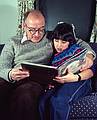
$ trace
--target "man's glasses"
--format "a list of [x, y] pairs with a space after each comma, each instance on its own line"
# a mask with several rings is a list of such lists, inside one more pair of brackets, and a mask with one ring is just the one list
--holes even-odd
[[44, 27], [38, 28], [39, 29], [33, 28], [31, 26], [31, 28], [26, 25], [27, 29], [28, 27], [29, 33], [30, 31], [33, 36], [37, 31], [40, 35], [44, 35], [45, 31]]

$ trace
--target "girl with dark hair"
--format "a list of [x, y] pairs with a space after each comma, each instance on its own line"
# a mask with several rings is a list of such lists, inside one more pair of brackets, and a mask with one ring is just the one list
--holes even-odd
[[[73, 73], [70, 66], [70, 68], [67, 69], [65, 74], [61, 74], [54, 79], [58, 84], [54, 85], [56, 86], [50, 85], [49, 89], [45, 92], [43, 96], [41, 97], [40, 102], [39, 108], [40, 112], [41, 120], [47, 120], [47, 118], [50, 120], [68, 120], [69, 118], [70, 107], [72, 103], [73, 102], [74, 102], [81, 98], [90, 93], [91, 89], [91, 79], [89, 79], [93, 76], [94, 68], [94, 67], [81, 71], [80, 70]], [[67, 61], [73, 56], [77, 54], [83, 50], [77, 43], [76, 45], [76, 38], [74, 32], [74, 28], [72, 25], [65, 23], [61, 23], [57, 25], [50, 36], [50, 39], [53, 41], [55, 52], [54, 56], [52, 60], [52, 65], [58, 67], [58, 68], [60, 72], [60, 67], [63, 65], [65, 60]]]

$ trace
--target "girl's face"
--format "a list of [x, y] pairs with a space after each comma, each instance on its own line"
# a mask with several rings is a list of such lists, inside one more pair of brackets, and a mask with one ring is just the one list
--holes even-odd
[[60, 39], [54, 39], [54, 45], [55, 49], [58, 53], [63, 51], [64, 50], [68, 48], [69, 44], [69, 42], [68, 41], [64, 41]]

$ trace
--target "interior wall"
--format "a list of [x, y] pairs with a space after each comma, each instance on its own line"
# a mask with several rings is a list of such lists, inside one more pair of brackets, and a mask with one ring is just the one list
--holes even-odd
[[15, 35], [16, 35], [17, 26], [18, 16], [18, 15], [17, 0], [0, 0], [0, 44], [7, 42], [10, 38], [11, 37]]

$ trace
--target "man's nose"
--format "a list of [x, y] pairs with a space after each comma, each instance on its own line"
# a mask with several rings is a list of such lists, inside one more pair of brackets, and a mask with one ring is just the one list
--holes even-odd
[[38, 29], [35, 33], [36, 36], [39, 36], [39, 32]]

